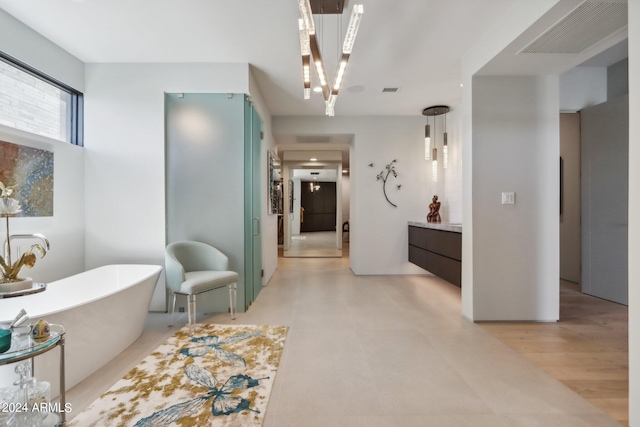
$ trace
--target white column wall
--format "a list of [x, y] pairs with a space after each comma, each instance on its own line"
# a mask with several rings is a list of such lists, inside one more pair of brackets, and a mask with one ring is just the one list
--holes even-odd
[[[478, 247], [474, 241], [475, 236], [474, 231], [475, 223], [474, 219], [478, 215], [474, 210], [474, 201], [476, 197], [474, 178], [474, 169], [476, 165], [473, 159], [476, 146], [475, 136], [473, 130], [473, 78], [484, 66], [521, 34], [524, 29], [528, 28], [550, 9], [557, 4], [560, 0], [539, 0], [534, 2], [527, 0], [518, 0], [509, 8], [502, 12], [502, 16], [463, 56], [462, 65], [463, 103], [461, 107], [463, 119], [461, 132], [463, 161], [462, 180], [463, 227], [462, 268], [462, 312], [465, 317], [472, 320], [476, 320], [476, 314], [474, 306], [475, 296], [481, 292], [476, 289], [475, 276], [476, 255], [474, 248]], [[558, 112], [558, 105], [555, 109], [556, 117]]]
[[[629, 246], [629, 378], [629, 425], [633, 427], [640, 427], [640, 361], [640, 265], [638, 261], [640, 257], [640, 168], [630, 166], [640, 164], [640, 125], [637, 120], [630, 119], [629, 156], [629, 226], [628, 230]], [[640, 0], [629, 0], [629, 118], [636, 118], [640, 116]]]
[[[517, 320], [554, 321], [559, 318], [559, 121], [558, 111], [559, 95], [558, 76], [532, 77], [491, 77], [473, 78], [473, 251], [474, 255], [473, 278], [474, 284], [473, 307], [473, 320]], [[515, 205], [501, 205], [501, 192], [515, 192]]]

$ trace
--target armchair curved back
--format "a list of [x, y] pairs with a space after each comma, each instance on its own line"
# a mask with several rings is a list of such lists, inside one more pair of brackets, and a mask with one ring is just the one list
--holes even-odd
[[195, 271], [228, 271], [229, 263], [228, 257], [214, 247], [204, 243], [195, 241], [179, 241], [169, 244], [166, 248], [165, 254], [166, 272], [166, 280], [167, 284], [172, 290], [176, 292], [180, 290], [181, 285], [185, 280], [185, 273]]

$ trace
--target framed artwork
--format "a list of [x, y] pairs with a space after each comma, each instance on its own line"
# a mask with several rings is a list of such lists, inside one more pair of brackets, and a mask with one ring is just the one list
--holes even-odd
[[294, 199], [294, 181], [291, 179], [289, 179], [289, 213], [291, 214], [293, 213]]
[[6, 186], [14, 186], [12, 197], [20, 203], [22, 210], [18, 217], [44, 217], [53, 216], [53, 191], [54, 169], [54, 153], [46, 150], [0, 141], [0, 181]]
[[273, 150], [268, 150], [268, 192], [269, 208], [268, 210], [269, 214], [283, 213], [280, 205], [282, 181], [281, 174], [280, 161], [276, 154]]

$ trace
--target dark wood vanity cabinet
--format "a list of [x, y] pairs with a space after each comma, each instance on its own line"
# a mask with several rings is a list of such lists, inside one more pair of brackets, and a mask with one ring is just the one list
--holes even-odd
[[409, 226], [409, 251], [408, 258], [410, 262], [457, 286], [461, 286], [462, 233], [457, 232], [447, 231], [413, 226]]

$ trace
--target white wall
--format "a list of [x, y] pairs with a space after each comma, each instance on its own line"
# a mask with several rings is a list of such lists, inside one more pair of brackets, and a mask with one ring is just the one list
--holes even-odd
[[[247, 64], [86, 64], [85, 106], [86, 252], [86, 267], [90, 268], [113, 263], [147, 263], [164, 265], [165, 230], [164, 165], [165, 138], [164, 133], [164, 93], [188, 92], [197, 93], [247, 93], [249, 89], [249, 70]], [[151, 310], [165, 310], [164, 280], [160, 280], [152, 302]]]
[[[431, 181], [431, 164], [424, 160], [424, 126], [426, 122], [423, 116], [410, 117], [274, 117], [273, 122], [274, 135], [287, 134], [354, 134], [350, 164], [350, 260], [352, 270], [357, 274], [425, 274], [424, 270], [408, 262], [407, 220], [425, 221], [429, 203], [434, 193], [442, 196], [445, 177], [441, 169], [438, 184]], [[391, 201], [399, 207], [395, 208], [384, 199], [381, 181], [376, 181], [376, 177], [393, 159], [397, 159], [396, 168], [399, 178], [388, 178], [387, 193]], [[452, 153], [460, 148], [455, 136], [450, 135], [449, 143]], [[401, 190], [396, 189], [398, 184], [402, 185]], [[374, 167], [369, 167], [368, 163], [374, 163]]]
[[[0, 127], [0, 140], [54, 152], [54, 217], [26, 218], [15, 218], [10, 220], [10, 229], [12, 234], [27, 233], [42, 233], [50, 240], [51, 248], [45, 257], [38, 260], [34, 268], [22, 270], [38, 281], [49, 282], [84, 271], [84, 235], [85, 222], [84, 199], [84, 168], [83, 163], [84, 151], [81, 147], [5, 127]], [[0, 51], [5, 53], [44, 72], [54, 78], [80, 91], [84, 90], [84, 64], [80, 61], [0, 9]], [[31, 244], [37, 242], [16, 241], [23, 251], [27, 243]]]
[[[517, 320], [554, 321], [559, 318], [559, 225], [558, 221], [559, 201], [559, 177], [558, 168], [559, 150], [558, 77], [492, 77], [473, 78], [473, 239], [474, 267], [473, 320]], [[515, 205], [501, 205], [501, 192], [515, 192]]]
[[[462, 111], [460, 106], [455, 106], [447, 115], [448, 151], [449, 152], [448, 169], [441, 169], [441, 176], [442, 188], [438, 194], [441, 202], [441, 216], [443, 222], [462, 223], [462, 186]], [[441, 145], [438, 145], [439, 153], [441, 152]], [[442, 155], [439, 154], [439, 159], [442, 160]]]
[[628, 59], [624, 59], [607, 67], [607, 99], [610, 100], [621, 96], [628, 95], [629, 91], [628, 83], [629, 79], [628, 72]]
[[584, 108], [602, 103], [607, 100], [607, 67], [576, 67], [560, 75], [560, 112], [577, 112]]
[[[85, 259], [84, 232], [85, 221], [84, 200], [84, 173], [83, 162], [84, 152], [83, 148], [66, 143], [0, 126], [0, 140], [54, 152], [54, 212], [52, 217], [30, 217], [10, 219], [10, 234], [24, 234], [43, 233], [50, 242], [50, 249], [44, 258], [38, 260], [32, 269], [24, 268], [20, 275], [30, 277], [39, 282], [48, 283], [83, 271]], [[41, 242], [37, 240], [16, 240], [11, 244], [14, 250], [19, 247], [22, 254], [32, 244]], [[0, 244], [4, 247], [5, 238], [1, 237]], [[0, 228], [4, 237], [4, 221]]]
[[[640, 396], [640, 264], [636, 261], [640, 260], [640, 169], [636, 167], [629, 167], [629, 316], [629, 425], [633, 427], [640, 426]], [[629, 0], [629, 117], [640, 118], [640, 0]], [[640, 164], [640, 123], [636, 120], [630, 120], [629, 155], [629, 165], [635, 165]]]
[[84, 63], [7, 13], [0, 8], [0, 51], [9, 55], [56, 79], [81, 92], [84, 90]]

